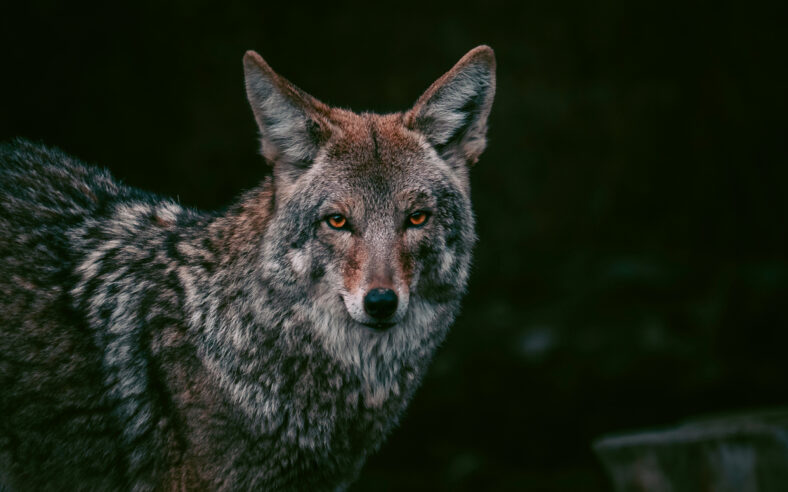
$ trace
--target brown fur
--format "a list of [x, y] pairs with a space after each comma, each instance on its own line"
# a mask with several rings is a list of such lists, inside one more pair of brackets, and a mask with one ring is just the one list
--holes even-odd
[[362, 280], [365, 269], [366, 257], [366, 253], [360, 240], [354, 239], [344, 269], [344, 287], [349, 292], [356, 292]]

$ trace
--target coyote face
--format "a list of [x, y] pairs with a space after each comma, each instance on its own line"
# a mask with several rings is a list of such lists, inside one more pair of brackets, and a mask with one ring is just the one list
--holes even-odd
[[385, 331], [421, 316], [419, 309], [434, 308], [457, 299], [465, 288], [470, 252], [475, 239], [469, 192], [468, 170], [484, 148], [487, 118], [494, 94], [494, 60], [490, 48], [480, 47], [466, 55], [454, 68], [435, 83], [409, 112], [389, 115], [361, 114], [327, 107], [274, 73], [256, 52], [248, 52], [245, 58], [247, 92], [262, 134], [262, 154], [273, 164], [276, 206], [270, 231], [277, 231], [278, 237], [264, 242], [281, 248], [270, 253], [288, 258], [287, 266], [301, 288], [319, 296], [322, 309], [334, 304], [325, 316], [346, 317], [349, 330]]
[[[322, 285], [321, 289], [333, 292], [334, 302], [343, 302], [348, 317], [359, 324], [378, 329], [390, 328], [403, 320], [408, 312], [410, 297], [418, 296], [426, 300], [436, 300], [464, 284], [457, 267], [466, 260], [473, 237], [473, 223], [466, 183], [417, 135], [403, 127], [396, 117], [368, 116], [358, 116], [357, 126], [327, 146], [311, 167], [301, 175], [276, 214], [286, 220], [298, 217], [288, 235], [292, 249], [287, 255], [294, 273], [300, 277]], [[462, 235], [467, 241], [457, 241]]]

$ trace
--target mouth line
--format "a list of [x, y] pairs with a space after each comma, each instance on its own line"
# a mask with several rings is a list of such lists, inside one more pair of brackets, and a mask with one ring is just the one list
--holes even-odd
[[367, 323], [363, 322], [359, 324], [361, 324], [379, 331], [385, 330], [395, 325], [397, 323], [391, 322], [385, 322]]

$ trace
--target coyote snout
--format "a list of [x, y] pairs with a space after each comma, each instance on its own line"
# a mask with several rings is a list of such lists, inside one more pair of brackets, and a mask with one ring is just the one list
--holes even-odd
[[407, 310], [408, 298], [407, 289], [399, 289], [400, 295], [393, 288], [374, 287], [365, 291], [360, 290], [343, 298], [349, 313], [354, 320], [364, 325], [379, 329], [386, 329], [392, 327], [403, 318]]
[[364, 298], [364, 309], [368, 314], [382, 322], [388, 318], [396, 311], [398, 303], [398, 298], [396, 294], [392, 289], [374, 288], [368, 292]]
[[387, 244], [378, 248], [358, 246], [355, 255], [349, 259], [344, 270], [344, 281], [346, 292], [343, 299], [349, 314], [357, 322], [378, 329], [387, 329], [401, 321], [407, 313], [410, 289], [405, 269], [399, 253], [401, 246], [392, 246]]

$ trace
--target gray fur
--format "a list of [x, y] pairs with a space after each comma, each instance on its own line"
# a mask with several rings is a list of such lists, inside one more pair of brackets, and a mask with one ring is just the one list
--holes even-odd
[[[408, 114], [360, 115], [325, 107], [247, 55], [245, 66], [250, 97], [262, 134], [264, 153], [274, 167], [274, 175], [222, 213], [202, 213], [116, 182], [106, 171], [84, 165], [61, 152], [21, 140], [0, 146], [0, 431], [0, 486], [9, 490], [82, 489], [336, 490], [345, 488], [398, 421], [458, 309], [465, 288], [475, 234], [466, 172], [459, 172], [432, 141], [427, 126], [413, 126]], [[369, 326], [359, 298], [377, 282], [389, 282], [401, 298], [394, 326], [382, 331]], [[424, 228], [406, 228], [403, 222], [413, 210], [427, 210], [432, 214]], [[348, 230], [331, 230], [322, 218], [341, 211], [353, 226]], [[484, 57], [492, 61], [492, 50], [481, 46], [462, 59]], [[489, 63], [484, 87], [494, 87], [493, 64]], [[475, 122], [475, 139], [483, 139], [484, 122]], [[457, 97], [468, 97], [468, 84], [460, 84]], [[459, 108], [443, 111], [454, 122]], [[466, 73], [462, 62], [452, 71]]]

